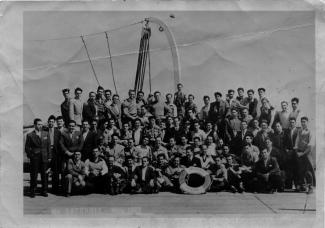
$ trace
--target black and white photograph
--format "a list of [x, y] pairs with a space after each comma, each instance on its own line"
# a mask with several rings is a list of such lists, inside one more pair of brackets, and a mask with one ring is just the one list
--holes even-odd
[[79, 11], [26, 11], [23, 16], [23, 125], [24, 140], [23, 197], [24, 215], [48, 215], [58, 217], [71, 215], [117, 217], [147, 217], [163, 215], [168, 217], [215, 216], [226, 214], [300, 214], [306, 216], [316, 216], [316, 191], [315, 82], [315, 13], [311, 11], [245, 11]]

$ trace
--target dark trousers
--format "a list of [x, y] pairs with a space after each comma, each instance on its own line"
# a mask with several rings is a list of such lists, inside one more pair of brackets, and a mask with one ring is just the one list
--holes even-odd
[[134, 191], [143, 193], [148, 194], [154, 193], [157, 192], [157, 187], [156, 185], [152, 187], [152, 186], [148, 185], [150, 184], [142, 181], [137, 181], [136, 185], [133, 189]]
[[47, 192], [48, 185], [47, 180], [46, 170], [47, 168], [47, 163], [42, 161], [42, 155], [40, 154], [34, 154], [30, 159], [30, 188], [32, 193], [34, 193], [37, 186], [37, 177], [39, 172], [41, 175], [42, 190], [43, 192]]
[[108, 181], [108, 193], [112, 195], [121, 194], [123, 192], [127, 185], [126, 180], [125, 180], [121, 178], [115, 178], [113, 175], [113, 173], [111, 173], [107, 175]]
[[90, 192], [103, 193], [107, 193], [108, 191], [108, 178], [107, 174], [106, 174], [102, 176], [95, 176], [91, 174], [87, 177], [86, 184], [87, 190]]
[[[51, 162], [52, 176], [52, 188], [53, 192], [57, 193], [59, 189], [59, 185], [61, 184], [62, 186], [62, 159], [58, 156], [58, 152], [54, 152], [56, 153]], [[61, 175], [61, 181], [60, 178], [60, 173]]]
[[257, 176], [255, 184], [255, 191], [260, 192], [268, 191], [269, 190], [274, 189], [278, 189], [278, 190], [283, 188], [283, 179], [280, 173], [276, 173], [274, 174], [270, 174], [268, 180], [262, 176]]
[[297, 182], [297, 159], [295, 154], [293, 150], [290, 150], [287, 154], [287, 158], [284, 166], [285, 176], [285, 187], [291, 189], [293, 182], [296, 186]]
[[303, 155], [305, 156], [297, 157], [297, 184], [300, 185], [308, 185], [312, 186], [314, 185], [313, 180], [314, 180], [313, 173], [313, 169], [307, 157], [307, 156]]
[[240, 178], [230, 171], [228, 171], [228, 184], [231, 186], [235, 186], [233, 187], [238, 188], [240, 187], [240, 183], [242, 183], [242, 179]]

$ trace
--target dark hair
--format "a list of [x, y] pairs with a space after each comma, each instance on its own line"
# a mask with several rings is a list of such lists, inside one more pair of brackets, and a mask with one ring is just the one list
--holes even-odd
[[230, 89], [229, 88], [228, 93], [234, 92], [232, 93], [236, 92], [232, 89]]
[[34, 125], [38, 124], [36, 123], [43, 120], [39, 119], [41, 118], [35, 118], [34, 121]]
[[295, 117], [291, 117], [290, 116], [289, 121], [293, 120], [296, 121], [296, 118]]
[[89, 93], [89, 97], [91, 94], [95, 94], [96, 97], [96, 93], [92, 91], [90, 92]]
[[142, 91], [138, 91], [137, 94], [143, 94], [144, 96], [144, 92]]
[[304, 116], [302, 117], [301, 118], [301, 122], [302, 120], [309, 121], [308, 117]]
[[165, 160], [166, 158], [165, 154], [161, 153], [157, 155], [157, 160], [159, 157], [163, 157]]
[[74, 123], [76, 126], [76, 121], [72, 120], [71, 121], [70, 119], [69, 124], [72, 123]]
[[118, 94], [114, 94], [113, 97], [114, 99], [114, 97], [118, 97], [119, 99], [119, 95]]
[[167, 93], [166, 95], [166, 99], [170, 94], [170, 96], [174, 96], [170, 93]]
[[248, 131], [245, 135], [246, 138], [247, 136], [253, 138], [254, 138], [254, 137], [253, 133], [249, 132]]
[[155, 91], [154, 94], [155, 95], [159, 93], [160, 94], [162, 93], [159, 91]]
[[97, 91], [99, 90], [103, 90], [105, 89], [101, 86], [98, 86]]
[[48, 118], [48, 123], [50, 120], [54, 120], [55, 122], [56, 119], [54, 115], [50, 115]]
[[107, 89], [103, 92], [107, 93], [108, 91], [111, 95], [112, 91], [110, 89]]
[[75, 90], [75, 94], [77, 91], [80, 91], [82, 94], [83, 90], [79, 87], [78, 86]]
[[183, 88], [183, 84], [182, 83], [178, 83], [177, 86], [178, 88], [178, 86], [182, 86]]
[[193, 94], [189, 94], [188, 97], [190, 97], [190, 95], [193, 99], [194, 101], [195, 98]]
[[258, 91], [262, 91], [265, 92], [266, 91], [265, 88], [258, 88]]
[[68, 88], [66, 88], [62, 90], [62, 93], [69, 93], [70, 91], [70, 89]]
[[129, 89], [129, 93], [134, 92], [135, 94], [135, 90], [133, 89]]
[[299, 103], [299, 98], [295, 97], [291, 99], [291, 102], [295, 102], [294, 101], [298, 103]]
[[56, 121], [57, 121], [62, 119], [63, 121], [63, 117], [61, 116], [57, 116]]
[[239, 91], [240, 91], [240, 90], [244, 92], [244, 88], [240, 87], [236, 90]]
[[87, 122], [89, 125], [89, 121], [86, 119], [84, 119], [83, 118], [82, 123]]
[[201, 141], [201, 138], [197, 136], [193, 138], [193, 142], [195, 139], [199, 139], [197, 140]]
[[247, 94], [251, 92], [252, 93], [254, 94], [254, 90], [253, 89], [249, 89], [247, 92]]
[[219, 92], [215, 92], [214, 95], [215, 96], [220, 95], [218, 96], [222, 97], [222, 94]]
[[203, 100], [208, 99], [210, 100], [210, 97], [206, 95], [203, 97]]
[[111, 135], [111, 139], [112, 138], [115, 136], [117, 136], [119, 139], [119, 135], [116, 133], [115, 133]]

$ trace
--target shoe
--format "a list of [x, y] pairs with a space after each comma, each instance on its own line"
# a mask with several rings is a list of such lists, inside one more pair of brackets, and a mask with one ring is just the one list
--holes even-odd
[[31, 198], [35, 198], [35, 192], [31, 192], [30, 195]]
[[238, 188], [238, 192], [241, 193], [242, 193], [246, 190], [245, 189], [243, 185], [243, 183], [240, 183]]
[[43, 192], [41, 195], [44, 197], [48, 197], [48, 193], [47, 192]]
[[313, 188], [314, 187], [310, 186], [308, 188], [307, 194], [312, 194], [313, 192]]
[[237, 191], [237, 190], [232, 184], [229, 188], [232, 193], [236, 193]]

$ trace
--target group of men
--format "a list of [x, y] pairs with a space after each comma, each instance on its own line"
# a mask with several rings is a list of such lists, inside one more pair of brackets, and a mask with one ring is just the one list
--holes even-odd
[[161, 93], [157, 91], [146, 99], [142, 91], [129, 90], [129, 97], [121, 103], [118, 93], [112, 96], [112, 92], [99, 86], [96, 93], [90, 91], [88, 101], [82, 102], [82, 88], [75, 88], [75, 97], [71, 98], [69, 89], [62, 90], [65, 99], [61, 106], [61, 116], [56, 117], [52, 115], [48, 118], [47, 126], [43, 126], [42, 119], [34, 119], [35, 130], [27, 134], [25, 151], [30, 161], [30, 196], [35, 197], [38, 173], [41, 172], [42, 188], [42, 195], [47, 197], [48, 173], [52, 173], [52, 191], [57, 194], [64, 193], [65, 197], [73, 194], [95, 192], [113, 195], [123, 193], [156, 193], [160, 191], [180, 192], [179, 185], [179, 177], [184, 169], [193, 166], [206, 170], [211, 175], [212, 183], [207, 190], [212, 191], [228, 190], [234, 192], [250, 191], [255, 192], [271, 192], [292, 189], [311, 192], [315, 183], [314, 167], [312, 163], [311, 154], [313, 142], [312, 135], [308, 127], [308, 117], [304, 116], [299, 108], [299, 98], [292, 98], [291, 103], [292, 108], [290, 112], [288, 101], [281, 101], [281, 110], [276, 110], [270, 103], [264, 88], [258, 88], [258, 98], [254, 98], [254, 90], [248, 90], [246, 98], [243, 88], [237, 88], [238, 97], [231, 88], [226, 95], [226, 99], [222, 99], [222, 93], [215, 92], [215, 102], [210, 102], [210, 96], [203, 96], [203, 107], [199, 110], [193, 94], [186, 95], [182, 90], [183, 84], [178, 84], [176, 94], [167, 93], [165, 101], [161, 97]]

